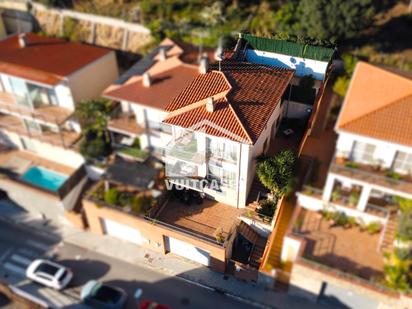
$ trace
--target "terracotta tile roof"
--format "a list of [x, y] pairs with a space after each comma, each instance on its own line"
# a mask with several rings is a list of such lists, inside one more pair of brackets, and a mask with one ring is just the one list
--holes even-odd
[[[205, 131], [209, 134], [238, 141], [240, 138], [250, 144], [254, 144], [262, 132], [293, 76], [293, 70], [286, 69], [230, 60], [223, 60], [221, 64], [221, 71], [218, 71], [218, 65], [213, 65], [206, 74], [200, 74], [167, 106], [166, 110], [171, 112], [164, 122], [170, 124], [188, 128], [200, 123]], [[211, 113], [206, 111], [205, 104], [206, 99], [212, 96], [216, 98], [216, 109]]]
[[26, 37], [28, 44], [23, 48], [19, 46], [17, 34], [1, 41], [0, 42], [0, 72], [45, 84], [54, 85], [61, 81], [65, 77], [75, 72], [90, 63], [107, 54], [112, 51], [107, 49], [79, 43], [69, 42], [61, 39], [44, 37], [31, 33], [27, 33]]
[[183, 90], [184, 86], [194, 78], [199, 72], [197, 66], [192, 66], [181, 63], [181, 64], [151, 76], [152, 82], [151, 87], [144, 87], [141, 76], [133, 78], [133, 80], [117, 88], [109, 88], [107, 92], [105, 92], [105, 97], [117, 100], [124, 100], [129, 102], [136, 103], [159, 109], [164, 110], [167, 105], [179, 92]]
[[232, 88], [225, 76], [223, 72], [213, 71], [206, 74], [198, 74], [196, 78], [187, 85], [184, 89], [184, 91], [180, 92], [170, 103], [165, 110], [170, 112], [207, 98], [216, 94], [229, 91]]
[[394, 71], [362, 62], [359, 62], [353, 75], [349, 89], [337, 123], [337, 129], [388, 141], [408, 145], [412, 145], [412, 124], [410, 120], [412, 116], [412, 79], [405, 74], [399, 75]]

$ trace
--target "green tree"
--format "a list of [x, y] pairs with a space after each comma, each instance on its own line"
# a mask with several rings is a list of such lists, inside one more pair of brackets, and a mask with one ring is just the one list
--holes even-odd
[[338, 77], [333, 87], [333, 91], [340, 96], [343, 97], [345, 96], [349, 86], [352, 75], [356, 66], [356, 64], [358, 60], [358, 58], [352, 55], [348, 54], [343, 54], [342, 58], [344, 62], [344, 70], [345, 70], [344, 74]]
[[385, 264], [384, 266], [385, 282], [388, 287], [395, 289], [399, 291], [410, 291], [412, 282], [411, 274], [409, 270], [412, 264], [411, 262], [412, 260], [409, 252], [404, 252], [401, 250], [396, 250], [393, 252], [385, 255]]
[[256, 167], [256, 171], [260, 181], [266, 188], [270, 190], [273, 195], [277, 198], [280, 198], [282, 195], [290, 193], [293, 187], [294, 179], [294, 172], [296, 161], [296, 157], [294, 153], [290, 150], [286, 150], [281, 152], [275, 156], [271, 157], [262, 156], [258, 158]]
[[99, 99], [95, 100], [85, 101], [79, 103], [76, 107], [75, 116], [79, 121], [82, 131], [83, 138], [80, 144], [80, 152], [85, 158], [90, 160], [106, 156], [110, 153], [110, 140], [107, 134], [106, 128], [107, 126], [107, 120], [112, 108], [110, 101], [103, 99]]
[[377, 10], [378, 1], [372, 0], [316, 0], [300, 0], [297, 11], [298, 21], [296, 27], [301, 35], [324, 40], [330, 40], [335, 42], [353, 38], [359, 35], [359, 32], [365, 29], [372, 24], [373, 18]]
[[107, 125], [107, 119], [110, 113], [111, 109], [111, 103], [109, 100], [101, 98], [96, 100], [84, 101], [80, 102], [76, 107], [75, 115], [79, 121], [80, 125], [82, 129], [83, 133], [87, 134], [88, 132], [92, 132], [101, 137], [104, 133]]

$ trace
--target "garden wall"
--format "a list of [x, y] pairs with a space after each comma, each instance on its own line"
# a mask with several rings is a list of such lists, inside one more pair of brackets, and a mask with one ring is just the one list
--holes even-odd
[[[81, 41], [119, 50], [136, 53], [144, 46], [153, 41], [152, 37], [149, 29], [139, 24], [126, 22], [119, 19], [78, 12], [65, 9], [49, 8], [41, 4], [35, 3], [28, 5], [26, 1], [14, 1], [0, 0], [0, 7], [8, 11], [25, 11], [31, 13], [33, 25], [34, 29], [38, 29], [44, 32], [48, 35], [57, 36], [62, 36], [74, 41]], [[17, 25], [22, 22], [18, 14], [16, 14], [13, 21], [9, 21], [11, 28], [18, 29]], [[16, 24], [13, 27], [12, 23]]]

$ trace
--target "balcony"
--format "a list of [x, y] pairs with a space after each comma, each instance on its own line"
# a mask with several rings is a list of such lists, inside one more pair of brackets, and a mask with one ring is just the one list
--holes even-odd
[[381, 223], [385, 223], [389, 215], [391, 208], [382, 200], [370, 198], [364, 211], [358, 210], [354, 202], [351, 200], [349, 191], [347, 194], [342, 193], [338, 196], [332, 197], [332, 201], [327, 202], [322, 199], [323, 194], [323, 190], [308, 186], [304, 186], [302, 191], [297, 193], [299, 205], [308, 210], [315, 211], [320, 211], [325, 210], [343, 212], [349, 217], [353, 217], [361, 219], [366, 224], [377, 221]]
[[50, 130], [40, 132], [28, 129], [25, 126], [20, 118], [10, 115], [0, 114], [0, 128], [10, 132], [36, 139], [42, 142], [48, 143], [57, 146], [61, 147], [68, 148], [74, 147], [76, 143], [80, 140], [81, 136], [80, 134], [76, 132], [63, 129], [59, 129], [59, 132], [57, 132]]
[[6, 114], [17, 116], [29, 117], [38, 121], [59, 125], [64, 123], [73, 113], [71, 110], [55, 105], [41, 104], [34, 108], [32, 108], [26, 103], [28, 99], [21, 97], [8, 93], [4, 92], [0, 92], [0, 111]]
[[136, 119], [134, 112], [122, 112], [120, 108], [116, 108], [113, 112], [108, 122], [108, 129], [112, 131], [127, 135], [135, 136], [144, 133], [144, 128], [138, 125]]
[[193, 203], [189, 205], [186, 203], [182, 203], [177, 197], [168, 203], [155, 218], [157, 220], [180, 229], [185, 230], [202, 239], [223, 244], [231, 233], [234, 225], [243, 212], [243, 210], [221, 203], [206, 199], [202, 199], [201, 203]]
[[359, 163], [351, 161], [349, 159], [341, 157], [334, 157], [330, 166], [330, 172], [344, 176], [348, 178], [370, 183], [376, 186], [383, 187], [396, 191], [412, 194], [412, 179], [411, 175], [400, 175], [388, 169], [385, 169], [377, 166]]

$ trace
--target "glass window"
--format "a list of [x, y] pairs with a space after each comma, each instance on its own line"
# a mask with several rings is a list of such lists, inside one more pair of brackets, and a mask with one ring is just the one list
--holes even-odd
[[218, 139], [210, 138], [208, 136], [207, 141], [207, 146], [209, 153], [210, 156], [218, 159], [222, 159], [232, 161], [236, 161], [237, 159], [237, 144], [235, 143], [229, 142], [225, 142]]
[[370, 163], [374, 162], [373, 161], [373, 157], [375, 150], [376, 146], [375, 145], [361, 142], [355, 141], [353, 147], [351, 155], [351, 159], [357, 162]]
[[408, 153], [400, 151], [399, 150], [396, 154], [393, 166], [393, 169], [398, 172], [403, 173], [412, 173], [412, 153]]
[[27, 98], [27, 94], [28, 92], [26, 84], [24, 80], [12, 77], [8, 77], [12, 88], [12, 91], [16, 99], [18, 104], [24, 105], [28, 107], [32, 107], [31, 103]]

